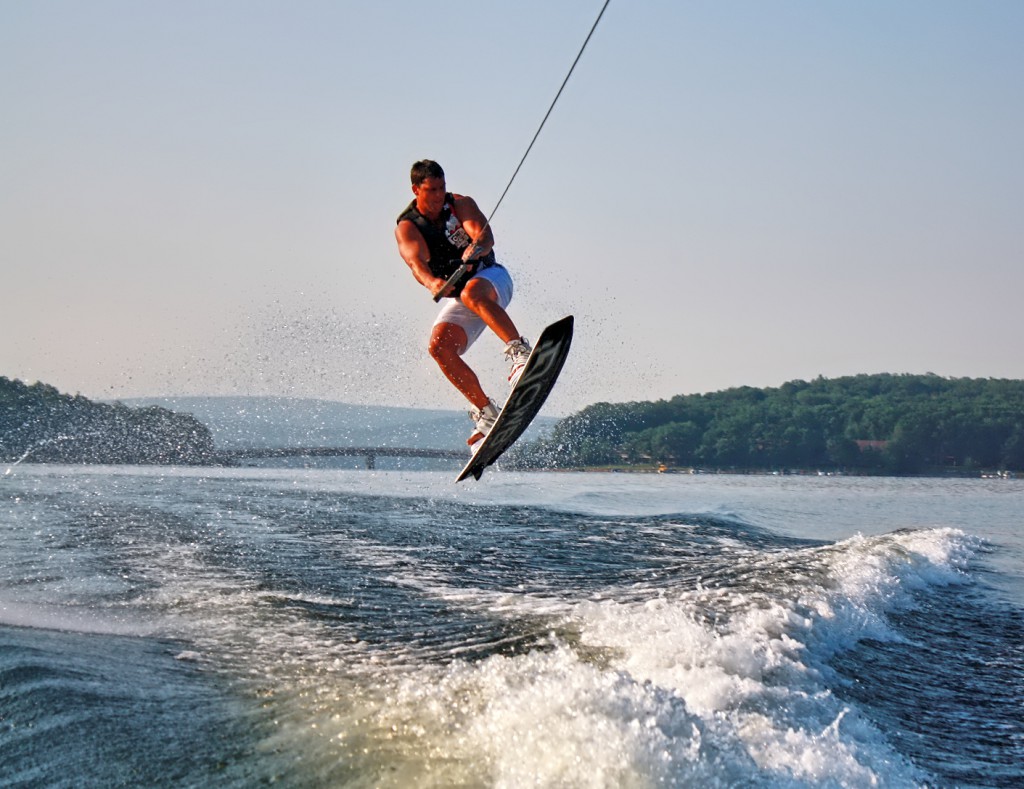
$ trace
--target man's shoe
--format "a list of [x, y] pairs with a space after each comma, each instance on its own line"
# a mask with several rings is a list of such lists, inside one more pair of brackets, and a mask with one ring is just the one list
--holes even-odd
[[532, 351], [530, 344], [524, 337], [512, 341], [507, 344], [504, 350], [506, 359], [511, 365], [508, 377], [509, 384], [514, 387], [520, 378]]
[[498, 417], [499, 411], [491, 399], [483, 409], [473, 409], [469, 411], [469, 416], [474, 422], [474, 430], [467, 442], [475, 453], [481, 444], [484, 437], [488, 435]]

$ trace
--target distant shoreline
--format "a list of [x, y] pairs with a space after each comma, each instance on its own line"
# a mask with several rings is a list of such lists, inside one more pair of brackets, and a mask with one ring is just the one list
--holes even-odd
[[840, 470], [798, 469], [773, 470], [767, 469], [701, 469], [685, 467], [662, 467], [651, 465], [641, 465], [623, 466], [588, 466], [553, 468], [522, 469], [532, 471], [600, 473], [657, 474], [675, 476], [721, 476], [725, 475], [744, 476], [844, 477], [958, 479], [1022, 479], [1022, 475], [1014, 471], [1000, 470], [939, 470], [900, 474], [874, 472], [863, 470], [844, 471]]
[[[879, 473], [860, 470], [852, 471], [791, 469], [781, 470], [751, 469], [700, 469], [684, 467], [660, 467], [651, 465], [621, 466], [595, 466], [531, 468], [517, 467], [505, 468], [509, 472], [613, 474], [684, 476], [756, 476], [779, 477], [829, 477], [919, 479], [990, 479], [1013, 480], [1024, 479], [1024, 475], [1017, 472], [1005, 470], [939, 470], [909, 474]], [[176, 466], [193, 469], [207, 468], [224, 469], [294, 469], [298, 467], [284, 463], [277, 465], [264, 463], [257, 465], [228, 464], [220, 462], [159, 464], [140, 462], [105, 463], [101, 462], [36, 460], [26, 459], [5, 463], [8, 474], [15, 466], [46, 465], [100, 466], [109, 465], [146, 468], [158, 465], [163, 467]], [[363, 470], [362, 468], [340, 469], [328, 466], [318, 466], [314, 455], [301, 456], [306, 463], [301, 468], [308, 470]], [[369, 469], [365, 470], [392, 471], [440, 471], [441, 469]], [[445, 453], [444, 458], [453, 457]]]

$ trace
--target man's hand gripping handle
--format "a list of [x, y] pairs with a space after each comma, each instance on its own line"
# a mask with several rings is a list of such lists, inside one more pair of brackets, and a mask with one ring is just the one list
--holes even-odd
[[434, 303], [438, 302], [447, 295], [470, 273], [475, 269], [475, 264], [471, 262], [463, 262], [446, 281], [444, 286], [433, 297]]

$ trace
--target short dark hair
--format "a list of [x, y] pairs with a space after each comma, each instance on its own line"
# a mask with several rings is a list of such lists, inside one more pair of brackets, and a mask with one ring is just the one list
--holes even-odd
[[443, 180], [445, 176], [443, 169], [436, 161], [424, 159], [416, 162], [412, 166], [410, 174], [412, 185], [418, 185], [428, 178], [439, 178]]

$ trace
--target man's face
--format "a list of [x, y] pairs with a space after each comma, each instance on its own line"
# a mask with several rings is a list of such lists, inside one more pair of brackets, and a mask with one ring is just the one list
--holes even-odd
[[443, 178], [428, 177], [419, 184], [411, 186], [416, 198], [417, 209], [427, 218], [434, 219], [439, 216], [443, 208], [446, 191], [446, 184]]

